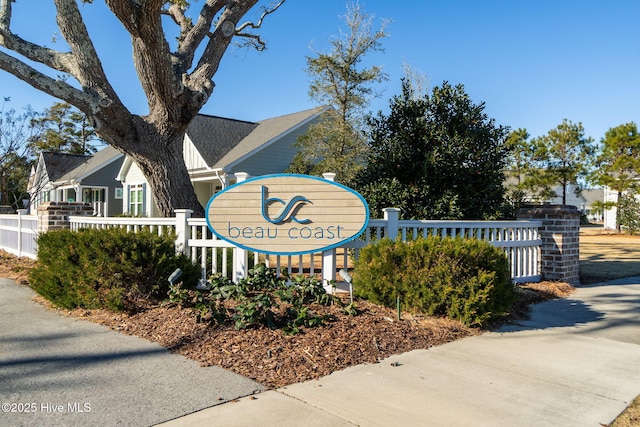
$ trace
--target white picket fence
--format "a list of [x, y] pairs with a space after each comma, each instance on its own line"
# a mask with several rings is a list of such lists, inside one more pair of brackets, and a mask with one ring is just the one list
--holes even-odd
[[[327, 284], [335, 280], [340, 286], [342, 277], [336, 273], [342, 269], [349, 271], [361, 248], [382, 237], [397, 238], [404, 240], [433, 235], [481, 239], [503, 249], [508, 256], [512, 279], [516, 282], [534, 282], [540, 280], [540, 253], [542, 242], [538, 234], [542, 221], [447, 221], [425, 220], [398, 220], [398, 209], [386, 209], [384, 219], [371, 219], [367, 229], [359, 239], [347, 243], [335, 249], [307, 255], [277, 256], [249, 252], [217, 238], [210, 232], [204, 218], [191, 218], [188, 210], [177, 211], [175, 218], [114, 218], [75, 216], [69, 217], [70, 229], [119, 227], [134, 232], [144, 229], [160, 234], [175, 232], [177, 236], [176, 249], [188, 255], [193, 261], [201, 266], [204, 279], [216, 273], [235, 279], [246, 276], [251, 265], [262, 262], [290, 275], [302, 274], [319, 275]], [[0, 215], [0, 248], [15, 255], [36, 258], [37, 218], [22, 212], [16, 215]]]
[[27, 210], [19, 210], [17, 214], [4, 214], [0, 215], [0, 249], [15, 255], [22, 257], [37, 258], [37, 245], [36, 240], [38, 227], [37, 222], [37, 217], [34, 215], [27, 215]]

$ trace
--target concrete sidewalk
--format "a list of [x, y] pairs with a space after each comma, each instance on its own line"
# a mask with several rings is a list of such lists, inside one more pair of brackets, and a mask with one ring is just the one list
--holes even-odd
[[161, 425], [174, 427], [211, 425], [228, 426], [333, 426], [350, 425], [373, 426], [553, 426], [598, 427], [610, 423], [640, 392], [640, 276], [579, 288], [570, 298], [546, 302], [534, 306], [531, 319], [499, 330], [430, 349], [415, 351], [392, 357], [377, 364], [356, 366], [317, 380], [293, 385], [213, 407]]
[[10, 280], [0, 279], [0, 420], [0, 426], [149, 426], [263, 390], [261, 385], [218, 367], [200, 367], [198, 363], [168, 351], [159, 345], [140, 338], [120, 334], [100, 325], [59, 315], [32, 301], [33, 291]]

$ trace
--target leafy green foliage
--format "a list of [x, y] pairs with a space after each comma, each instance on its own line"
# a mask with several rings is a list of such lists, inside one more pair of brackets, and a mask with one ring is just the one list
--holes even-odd
[[144, 231], [135, 234], [122, 229], [87, 229], [75, 232], [68, 230], [54, 230], [41, 235], [38, 239], [38, 264], [31, 272], [30, 285], [40, 294], [58, 306], [70, 309], [77, 308], [106, 308], [116, 311], [124, 310], [134, 312], [164, 299], [169, 290], [168, 278], [177, 267], [183, 271], [182, 279], [187, 287], [196, 284], [200, 274], [200, 268], [194, 265], [184, 256], [175, 254], [175, 236], [167, 235], [162, 236]]
[[[236, 284], [224, 277], [215, 276], [210, 279], [210, 290], [186, 290], [179, 286], [175, 286], [170, 289], [168, 302], [192, 308], [198, 320], [222, 324], [232, 321], [236, 329], [264, 326], [274, 329], [281, 328], [286, 334], [297, 334], [302, 327], [313, 327], [322, 325], [328, 320], [327, 316], [318, 314], [312, 309], [313, 305], [327, 306], [342, 303], [338, 297], [327, 294], [321, 283], [315, 279], [299, 275], [290, 280], [287, 276], [278, 276], [276, 270], [260, 264], [249, 271], [249, 275]], [[353, 307], [347, 307], [350, 313], [353, 313]]]
[[29, 144], [32, 150], [39, 153], [45, 151], [84, 155], [92, 154], [97, 151], [94, 144], [98, 142], [98, 138], [86, 115], [69, 104], [62, 102], [56, 102], [39, 117], [33, 119], [32, 124], [37, 128], [37, 134], [31, 140]]
[[509, 152], [507, 159], [505, 174], [507, 179], [505, 183], [508, 200], [513, 212], [527, 202], [536, 202], [540, 203], [553, 198], [557, 196], [552, 188], [552, 183], [545, 178], [544, 165], [539, 162], [536, 153], [536, 148], [526, 129], [519, 128], [511, 132], [506, 141]]
[[617, 224], [620, 229], [624, 229], [628, 233], [632, 235], [636, 235], [640, 233], [640, 200], [636, 197], [635, 193], [630, 193], [628, 192], [621, 195], [618, 202], [617, 211]]
[[581, 123], [574, 123], [564, 118], [562, 123], [555, 128], [549, 131], [547, 135], [534, 139], [532, 143], [534, 147], [536, 161], [543, 167], [538, 170], [537, 178], [540, 185], [550, 188], [555, 185], [559, 185], [563, 194], [557, 195], [562, 198], [562, 204], [566, 204], [567, 194], [567, 189], [569, 185], [578, 183], [581, 178], [586, 178], [589, 173], [596, 148], [593, 144], [593, 139], [584, 135], [584, 129]]
[[482, 325], [504, 314], [515, 301], [515, 288], [511, 281], [506, 256], [501, 249], [493, 247], [488, 242], [472, 239], [432, 237], [405, 242], [383, 239], [363, 249], [356, 263], [354, 275], [354, 288], [358, 296], [391, 308], [395, 308], [398, 297], [406, 311], [431, 315], [445, 316], [459, 320], [468, 325]]
[[435, 87], [430, 95], [417, 95], [407, 80], [403, 80], [402, 94], [393, 98], [390, 103], [390, 112], [387, 116], [381, 112], [375, 117], [370, 119], [370, 150], [365, 169], [355, 179], [354, 187], [367, 199], [373, 215], [381, 215], [383, 209], [389, 207], [401, 207], [404, 218], [458, 219], [484, 219], [498, 216], [504, 204], [503, 170], [508, 149], [505, 143], [507, 128], [498, 125], [484, 113], [484, 104], [474, 104], [466, 93], [462, 85], [452, 86], [445, 82], [439, 87]]

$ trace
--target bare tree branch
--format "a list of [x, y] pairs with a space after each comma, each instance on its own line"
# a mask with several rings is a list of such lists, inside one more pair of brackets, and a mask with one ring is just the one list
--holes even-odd
[[41, 63], [58, 71], [69, 73], [74, 64], [73, 57], [68, 53], [58, 52], [27, 41], [12, 33], [10, 27], [12, 7], [11, 8], [12, 0], [0, 0], [0, 45], [4, 46], [9, 49], [33, 61]]
[[12, 5], [12, 0], [0, 0], [0, 30], [8, 32], [10, 28]]
[[250, 22], [246, 22], [237, 27], [236, 30], [237, 33], [244, 31], [246, 28], [257, 29], [261, 28], [263, 22], [266, 16], [273, 13], [278, 10], [278, 8], [284, 4], [286, 0], [281, 0], [276, 4], [268, 9], [263, 7], [263, 12], [260, 18], [257, 23]]
[[180, 62], [181, 74], [191, 68], [196, 50], [206, 36], [210, 35], [210, 29], [215, 17], [228, 3], [222, 0], [207, 0], [200, 13], [197, 21], [189, 31], [180, 35], [181, 42], [176, 52], [176, 57]]
[[257, 23], [250, 22], [246, 22], [236, 28], [235, 35], [250, 40], [242, 45], [250, 45], [260, 51], [266, 50], [266, 44], [260, 35], [247, 32], [245, 32], [245, 29], [257, 29], [261, 28], [264, 19], [270, 14], [278, 10], [278, 8], [284, 4], [285, 0], [280, 0], [278, 3], [268, 9], [263, 7], [263, 12]]

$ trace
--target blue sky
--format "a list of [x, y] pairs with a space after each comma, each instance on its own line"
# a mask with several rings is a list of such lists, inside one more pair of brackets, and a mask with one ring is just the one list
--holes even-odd
[[[383, 66], [390, 80], [379, 87], [384, 93], [371, 104], [371, 111], [386, 110], [390, 98], [399, 93], [405, 63], [425, 74], [432, 88], [446, 80], [453, 84], [463, 84], [474, 102], [485, 102], [487, 114], [501, 125], [526, 128], [532, 136], [543, 135], [566, 119], [582, 122], [587, 136], [600, 140], [608, 128], [631, 121], [640, 122], [640, 0], [432, 0], [410, 1], [359, 0], [365, 13], [391, 21], [387, 28], [389, 36], [381, 41], [386, 52], [368, 55], [367, 63]], [[317, 106], [307, 95], [309, 76], [305, 73], [306, 57], [329, 48], [328, 39], [346, 26], [339, 17], [346, 12], [346, 0], [288, 0], [281, 9], [268, 17], [261, 33], [268, 43], [266, 52], [229, 49], [215, 78], [216, 89], [201, 113], [255, 121]], [[83, 7], [90, 31], [112, 83], [131, 112], [146, 113], [146, 103], [133, 72], [129, 39], [101, 1]], [[38, 1], [38, 16], [29, 16], [33, 11], [33, 0], [18, 0], [14, 5], [15, 16], [12, 28], [23, 38], [57, 48], [64, 43], [54, 41], [56, 30], [51, 2]], [[18, 109], [30, 104], [38, 112], [56, 102], [5, 72], [0, 71], [0, 97], [12, 97], [8, 106]]]

